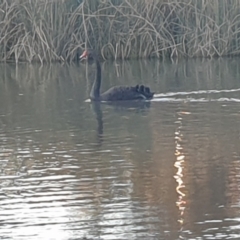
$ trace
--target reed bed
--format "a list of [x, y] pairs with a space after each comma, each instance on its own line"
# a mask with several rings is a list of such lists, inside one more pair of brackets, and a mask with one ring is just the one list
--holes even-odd
[[59, 61], [73, 61], [78, 59], [79, 55], [86, 46], [96, 49], [103, 58], [123, 59], [132, 58], [164, 57], [177, 58], [184, 56], [191, 57], [212, 57], [230, 55], [238, 55], [240, 51], [240, 0], [137, 0], [33, 0], [0, 0], [0, 61], [38, 61], [42, 62]]

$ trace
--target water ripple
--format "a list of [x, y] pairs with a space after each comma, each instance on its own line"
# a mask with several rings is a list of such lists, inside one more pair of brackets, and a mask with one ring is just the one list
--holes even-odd
[[[86, 85], [75, 90], [75, 86], [85, 81], [76, 81], [69, 89], [64, 86], [72, 81], [62, 81], [57, 77], [56, 86], [53, 78], [32, 85], [21, 97], [21, 101], [12, 97], [19, 95], [17, 87], [5, 94], [11, 81], [0, 81], [0, 97], [6, 96], [0, 109], [0, 211], [0, 233], [1, 239], [39, 240], [44, 239], [70, 240], [77, 239], [99, 240], [114, 239], [214, 239], [239, 238], [239, 203], [240, 163], [239, 140], [240, 133], [239, 108], [239, 88], [227, 90], [206, 90], [156, 94], [152, 104], [119, 107], [102, 103], [99, 109], [93, 109], [93, 104], [84, 103]], [[208, 81], [207, 85], [185, 88], [187, 89], [219, 88]], [[169, 89], [184, 89], [178, 80], [178, 86]], [[81, 89], [83, 94], [80, 101], [77, 97]], [[223, 87], [239, 86], [238, 81], [233, 85], [227, 85]], [[22, 84], [20, 89], [24, 90], [22, 80], [15, 83]], [[155, 101], [163, 102], [158, 105]]]
[[156, 94], [153, 96], [158, 98], [161, 97], [167, 97], [181, 95], [192, 95], [196, 94], [194, 95], [206, 94], [210, 94], [227, 93], [240, 92], [240, 88], [236, 88], [238, 89], [230, 89], [214, 90], [215, 89], [211, 90], [200, 90], [196, 91], [182, 92], [172, 92], [166, 93]]

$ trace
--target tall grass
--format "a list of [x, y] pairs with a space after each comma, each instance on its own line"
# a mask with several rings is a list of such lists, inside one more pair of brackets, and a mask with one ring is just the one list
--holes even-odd
[[81, 51], [86, 47], [91, 47], [97, 49], [103, 58], [120, 58], [165, 57], [179, 57], [183, 56], [194, 57], [211, 57], [229, 55], [238, 55], [240, 51], [240, 0], [137, 0], [20, 0], [0, 0], [0, 60], [5, 61], [48, 61], [72, 61], [77, 59]]

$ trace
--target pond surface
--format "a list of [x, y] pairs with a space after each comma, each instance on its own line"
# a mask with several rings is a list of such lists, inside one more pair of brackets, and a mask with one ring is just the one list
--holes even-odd
[[139, 83], [148, 85], [156, 92], [156, 96], [151, 102], [114, 105], [85, 102], [89, 95], [94, 66], [83, 64], [69, 66], [57, 64], [45, 66], [24, 64], [14, 65], [0, 65], [0, 239], [35, 239], [39, 240], [54, 239], [60, 240], [89, 239], [151, 239], [240, 239], [240, 67], [238, 58], [227, 59], [183, 60], [178, 62], [140, 61], [103, 63], [103, 89], [116, 85], [135, 85]]

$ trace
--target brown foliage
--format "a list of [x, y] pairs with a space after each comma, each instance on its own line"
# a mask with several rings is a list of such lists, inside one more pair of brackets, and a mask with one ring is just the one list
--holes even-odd
[[0, 0], [0, 61], [30, 61], [71, 61], [76, 60], [84, 47], [91, 47], [97, 49], [103, 58], [120, 58], [165, 57], [195, 56], [209, 57], [240, 54], [240, 0], [178, 0], [174, 1], [166, 0], [86, 0], [79, 1], [75, 0], [42, 0], [38, 1], [22, 0]]

